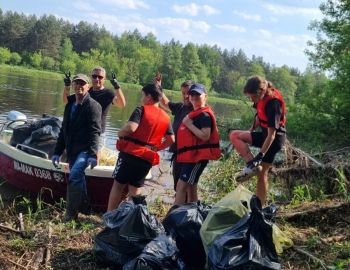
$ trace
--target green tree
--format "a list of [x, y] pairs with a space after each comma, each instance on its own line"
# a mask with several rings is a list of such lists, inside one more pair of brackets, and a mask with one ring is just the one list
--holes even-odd
[[[162, 83], [164, 88], [175, 89], [174, 81], [181, 78], [182, 70], [182, 47], [179, 42], [174, 42], [176, 41], [172, 40], [164, 44], [163, 49], [162, 60], [162, 64], [160, 70], [163, 75], [163, 79]], [[184, 80], [189, 79], [185, 74]]]
[[9, 62], [12, 65], [19, 65], [21, 62], [22, 58], [17, 52], [13, 52], [12, 54], [11, 52], [11, 56]]
[[0, 47], [0, 63], [7, 63], [10, 59], [11, 57], [11, 53], [9, 49], [8, 48]]
[[271, 81], [274, 85], [275, 87], [281, 91], [283, 96], [286, 103], [293, 104], [294, 102], [296, 90], [297, 90], [296, 79], [295, 77], [291, 75], [290, 71], [287, 66], [282, 66], [281, 68], [277, 67], [273, 68], [268, 78], [267, 79]]
[[60, 22], [52, 15], [48, 16], [44, 15], [37, 21], [31, 30], [29, 34], [28, 40], [31, 52], [41, 51], [42, 55], [51, 57], [55, 59], [59, 59], [59, 53], [61, 42], [62, 32], [61, 34]]
[[349, 47], [350, 41], [350, 0], [328, 0], [321, 4], [320, 9], [323, 14], [322, 20], [313, 22], [310, 27], [317, 32], [317, 40], [314, 42], [309, 42], [310, 48], [307, 52], [316, 67], [331, 74], [330, 88], [324, 89], [327, 100], [327, 107], [318, 109], [327, 111], [335, 125], [335, 130], [328, 129], [330, 134], [332, 132], [333, 140], [336, 136], [342, 145], [349, 145], [350, 141], [350, 105], [349, 107], [350, 93], [349, 89], [350, 81], [350, 51]]
[[37, 52], [33, 53], [30, 57], [30, 65], [35, 68], [40, 68], [42, 60], [42, 56], [41, 52]]

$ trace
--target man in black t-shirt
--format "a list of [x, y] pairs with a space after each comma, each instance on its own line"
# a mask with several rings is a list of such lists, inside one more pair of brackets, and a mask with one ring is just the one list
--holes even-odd
[[[189, 100], [188, 92], [193, 83], [190, 79], [181, 84], [182, 102], [171, 102], [165, 95], [163, 91], [163, 93], [160, 105], [175, 116], [172, 124], [175, 136], [175, 141], [177, 140], [176, 137], [177, 131], [183, 119], [189, 112], [193, 111], [193, 107]], [[172, 171], [174, 183], [174, 191], [176, 188], [177, 182], [180, 176], [181, 168], [179, 164], [176, 161], [175, 155], [176, 151], [176, 142], [170, 146], [169, 151], [173, 153], [172, 162]], [[161, 76], [159, 81], [158, 79], [158, 83], [161, 84]]]
[[[115, 77], [114, 72], [110, 81], [113, 86], [115, 90], [114, 92], [104, 86], [106, 78], [106, 72], [104, 68], [100, 67], [95, 67], [92, 71], [91, 76], [92, 82], [92, 86], [89, 90], [90, 96], [100, 104], [102, 108], [101, 123], [101, 128], [102, 130], [100, 143], [99, 147], [100, 151], [104, 143], [104, 136], [106, 125], [106, 119], [111, 103], [118, 107], [121, 108], [125, 107], [125, 98], [122, 90], [118, 82]], [[63, 100], [66, 105], [67, 99], [70, 93], [70, 79], [67, 74], [64, 80], [65, 86], [63, 94]]]

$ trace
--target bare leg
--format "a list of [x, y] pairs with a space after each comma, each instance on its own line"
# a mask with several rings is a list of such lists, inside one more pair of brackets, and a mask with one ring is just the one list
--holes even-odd
[[188, 187], [187, 196], [187, 202], [197, 202], [198, 200], [197, 188], [197, 184], [193, 185], [190, 185], [189, 189]]
[[137, 187], [130, 185], [128, 185], [129, 194], [130, 196], [134, 196], [141, 195], [142, 191], [142, 187]]
[[121, 202], [123, 198], [123, 194], [125, 189], [126, 184], [121, 184], [114, 180], [112, 188], [110, 192], [107, 211], [110, 211], [118, 207]]
[[232, 144], [236, 150], [242, 157], [246, 162], [250, 161], [254, 157], [251, 152], [249, 148], [249, 144], [250, 146], [252, 142], [252, 139], [250, 131], [247, 131], [235, 130], [231, 132], [229, 137]]
[[180, 179], [179, 180], [177, 183], [176, 189], [176, 193], [174, 205], [180, 205], [186, 203], [186, 197], [188, 188], [188, 184], [184, 181]]
[[269, 170], [272, 165], [269, 163], [263, 163], [265, 162], [261, 163], [262, 167], [262, 171], [258, 173], [257, 191], [256, 193], [262, 204], [263, 207], [265, 204], [269, 186], [268, 179], [268, 174]]

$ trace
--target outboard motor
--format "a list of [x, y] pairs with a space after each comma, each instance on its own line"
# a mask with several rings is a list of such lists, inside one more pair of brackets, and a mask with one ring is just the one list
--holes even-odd
[[27, 120], [26, 114], [25, 116], [23, 113], [16, 111], [12, 110], [14, 111], [10, 111], [7, 115], [6, 120], [10, 121]]

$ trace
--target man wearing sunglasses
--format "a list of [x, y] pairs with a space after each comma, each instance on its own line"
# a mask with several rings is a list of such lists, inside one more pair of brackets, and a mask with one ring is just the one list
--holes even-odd
[[[100, 150], [104, 143], [104, 136], [106, 125], [106, 118], [111, 104], [121, 108], [125, 107], [125, 98], [122, 90], [116, 78], [115, 73], [112, 74], [110, 81], [114, 88], [114, 92], [104, 86], [106, 79], [106, 72], [104, 68], [98, 66], [93, 69], [91, 74], [92, 86], [89, 90], [90, 96], [100, 104], [102, 108], [101, 122], [101, 126], [102, 132], [100, 139]], [[63, 96], [64, 103], [67, 103], [67, 98], [70, 93], [70, 77], [68, 73], [64, 79], [65, 85]]]
[[62, 125], [52, 159], [52, 164], [56, 167], [64, 150], [66, 150], [70, 171], [67, 189], [66, 200], [67, 203], [64, 221], [76, 220], [78, 216], [79, 211], [86, 213], [88, 198], [85, 177], [85, 169], [90, 165], [92, 170], [97, 164], [97, 154], [99, 141], [99, 137], [101, 132], [101, 114], [102, 110], [100, 104], [90, 97], [89, 92], [89, 78], [83, 74], [78, 74], [73, 77], [72, 84], [75, 94], [68, 96], [67, 103], [65, 107]]

